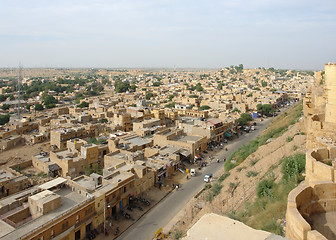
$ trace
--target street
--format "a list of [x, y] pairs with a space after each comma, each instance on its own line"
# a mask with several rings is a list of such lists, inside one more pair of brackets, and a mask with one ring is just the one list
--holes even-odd
[[[214, 175], [223, 167], [223, 158], [228, 156], [240, 147], [252, 140], [262, 133], [262, 131], [266, 128], [273, 118], [268, 118], [262, 122], [258, 122], [255, 130], [241, 136], [231, 141], [227, 144], [225, 144], [224, 149], [216, 153], [210, 150], [207, 156], [213, 155], [215, 160], [211, 164], [196, 173], [198, 174], [187, 181], [177, 190], [175, 190], [154, 207], [127, 230], [116, 239], [120, 240], [133, 240], [138, 239], [145, 240], [153, 239], [155, 232], [160, 228], [165, 226], [183, 207], [193, 196], [203, 188], [204, 184], [203, 178], [205, 174], [210, 173]], [[221, 160], [219, 164], [215, 161], [218, 157]], [[225, 152], [225, 147], [229, 149]]]

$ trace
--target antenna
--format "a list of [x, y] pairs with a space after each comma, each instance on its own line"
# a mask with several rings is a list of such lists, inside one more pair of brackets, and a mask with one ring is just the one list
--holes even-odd
[[20, 120], [20, 110], [21, 104], [20, 100], [21, 96], [20, 97], [21, 89], [22, 73], [22, 66], [20, 62], [19, 64], [19, 74], [17, 84], [17, 93], [18, 97], [17, 102], [18, 116], [18, 120]]

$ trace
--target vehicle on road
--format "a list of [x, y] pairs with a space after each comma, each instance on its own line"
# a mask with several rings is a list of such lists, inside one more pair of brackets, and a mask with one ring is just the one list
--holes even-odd
[[196, 169], [190, 169], [190, 174], [191, 176], [195, 176], [196, 174]]
[[210, 172], [208, 175], [207, 173], [204, 177], [204, 182], [210, 183], [208, 182], [210, 182], [212, 178], [212, 174]]

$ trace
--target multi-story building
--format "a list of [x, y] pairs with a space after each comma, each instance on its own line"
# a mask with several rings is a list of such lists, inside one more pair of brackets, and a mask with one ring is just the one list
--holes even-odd
[[17, 174], [19, 173], [8, 168], [8, 170], [0, 170], [0, 198], [8, 196], [14, 194], [27, 188], [31, 186], [29, 179], [25, 176], [21, 174]]

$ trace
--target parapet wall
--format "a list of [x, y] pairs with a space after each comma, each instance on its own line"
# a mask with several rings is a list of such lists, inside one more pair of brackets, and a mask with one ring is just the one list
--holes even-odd
[[310, 225], [307, 221], [312, 214], [317, 213], [322, 213], [334, 210], [336, 206], [336, 184], [329, 182], [324, 182], [317, 182], [312, 186], [310, 186], [305, 183], [303, 183], [289, 193], [288, 200], [286, 216], [287, 223], [286, 228], [286, 237], [292, 240], [327, 240], [322, 234], [317, 231], [312, 229]]
[[306, 157], [306, 181], [309, 185], [311, 182], [318, 181], [329, 181], [335, 183], [335, 179], [336, 171], [335, 167], [331, 165], [333, 164], [334, 166], [335, 162], [336, 152], [336, 147], [333, 147], [328, 149], [326, 148], [320, 148], [316, 150], [308, 151], [307, 150]]

